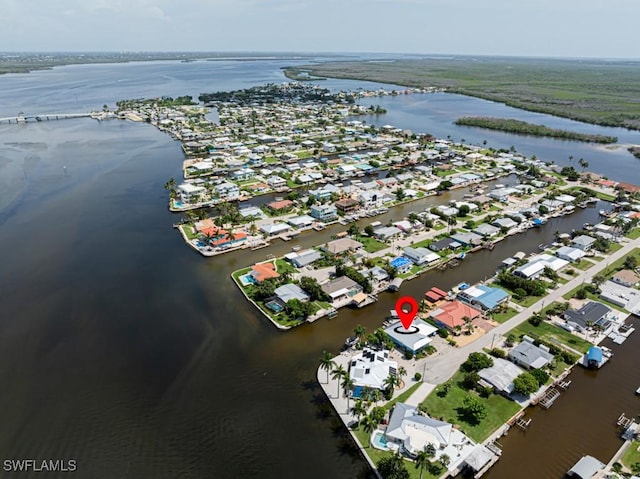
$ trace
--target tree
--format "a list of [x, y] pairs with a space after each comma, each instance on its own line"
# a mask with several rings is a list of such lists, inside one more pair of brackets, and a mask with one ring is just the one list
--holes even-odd
[[480, 379], [479, 373], [475, 371], [471, 371], [471, 372], [466, 373], [463, 378], [462, 383], [463, 388], [470, 390], [476, 387]]
[[370, 237], [373, 237], [374, 235], [374, 228], [373, 226], [369, 224], [364, 229], [365, 234]]
[[359, 324], [353, 330], [355, 336], [357, 337], [360, 342], [365, 335], [366, 329], [364, 326], [363, 326]]
[[[375, 430], [378, 424], [370, 417], [372, 416], [364, 416], [364, 417], [360, 423], [361, 426], [363, 430], [369, 437], [370, 438], [371, 433]], [[369, 446], [371, 446], [370, 439], [369, 440]]]
[[468, 205], [464, 204], [459, 207], [457, 214], [458, 217], [464, 217], [468, 215], [470, 211], [470, 207]]
[[337, 390], [337, 396], [335, 397], [340, 397], [340, 381], [344, 378], [348, 376], [348, 372], [344, 369], [342, 365], [337, 365], [331, 373], [331, 377], [332, 379], [337, 381], [338, 385]]
[[469, 372], [478, 371], [487, 368], [492, 367], [494, 363], [492, 358], [486, 354], [481, 352], [476, 352], [469, 354], [468, 359], [462, 364], [461, 369], [464, 371]]
[[350, 236], [354, 236], [354, 237], [359, 235], [360, 231], [359, 227], [354, 223], [355, 224], [351, 224], [348, 229], [348, 233]]
[[362, 399], [358, 399], [355, 403], [352, 409], [353, 414], [359, 422], [361, 417], [365, 416], [367, 414], [367, 410]]
[[[424, 468], [430, 463], [430, 458], [434, 456], [429, 456], [429, 454], [426, 450], [419, 451], [416, 456], [414, 461], [415, 463], [415, 467], [420, 469], [420, 479], [422, 479], [423, 473]], [[430, 443], [427, 445], [431, 445]]]
[[538, 390], [539, 386], [537, 379], [529, 372], [522, 373], [513, 380], [514, 390], [516, 392], [524, 395], [528, 395]]
[[306, 319], [310, 315], [311, 311], [311, 305], [307, 302], [303, 302], [296, 298], [287, 301], [285, 305], [285, 310], [288, 316], [292, 319]]
[[549, 378], [549, 374], [545, 371], [541, 369], [532, 369], [530, 372], [532, 376], [536, 379], [539, 385], [543, 385], [547, 382]]
[[391, 374], [390, 373], [384, 381], [383, 384], [387, 393], [388, 397], [392, 397], [395, 387], [399, 385], [399, 377], [395, 375]]
[[460, 410], [462, 417], [470, 424], [479, 424], [481, 420], [487, 416], [487, 410], [486, 405], [482, 402], [477, 397], [473, 396], [468, 396], [463, 400], [463, 404]]
[[446, 468], [447, 468], [450, 463], [450, 457], [446, 454], [442, 454], [439, 459], [439, 461], [445, 469]]
[[515, 343], [517, 339], [515, 334], [513, 333], [509, 333], [506, 338], [505, 341], [505, 345], [509, 347], [513, 346]]
[[343, 379], [341, 385], [345, 391], [345, 395], [347, 399], [347, 413], [349, 410], [349, 401], [351, 396], [351, 392], [355, 386], [355, 384], [353, 380], [347, 374]]
[[380, 424], [384, 419], [386, 415], [386, 410], [384, 407], [378, 406], [374, 406], [370, 413], [371, 418], [375, 421], [376, 425]]
[[329, 374], [336, 364], [331, 353], [325, 350], [324, 350], [321, 357], [320, 362], [320, 368], [326, 371], [327, 383], [329, 382]]
[[409, 479], [410, 477], [409, 471], [407, 470], [401, 455], [397, 453], [392, 456], [385, 457], [378, 462], [377, 467], [378, 471], [383, 479]]
[[638, 261], [636, 257], [637, 256], [630, 255], [625, 258], [623, 265], [625, 269], [634, 270], [636, 269], [638, 265]]

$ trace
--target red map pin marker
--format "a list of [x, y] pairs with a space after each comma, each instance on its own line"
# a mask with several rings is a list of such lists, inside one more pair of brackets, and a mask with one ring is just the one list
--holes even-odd
[[[408, 330], [411, 324], [416, 316], [418, 312], [418, 304], [416, 300], [412, 297], [408, 296], [403, 296], [397, 300], [395, 307], [395, 311], [400, 319], [404, 329]], [[402, 306], [409, 305], [410, 309], [406, 313]]]

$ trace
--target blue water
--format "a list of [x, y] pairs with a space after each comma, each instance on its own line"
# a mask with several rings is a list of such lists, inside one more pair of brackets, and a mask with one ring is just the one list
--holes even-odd
[[374, 445], [382, 448], [386, 448], [387, 446], [387, 441], [384, 435], [384, 434], [379, 432], [374, 435], [373, 441], [372, 441]]

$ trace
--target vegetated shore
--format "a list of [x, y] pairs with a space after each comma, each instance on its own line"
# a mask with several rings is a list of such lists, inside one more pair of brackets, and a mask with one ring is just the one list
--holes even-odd
[[299, 77], [300, 72], [313, 76], [360, 80], [414, 87], [433, 87], [446, 89], [448, 93], [456, 93], [498, 102], [521, 109], [549, 114], [593, 124], [632, 129], [640, 129], [640, 104], [636, 101], [640, 94], [640, 84], [636, 81], [640, 73], [640, 61], [630, 61], [537, 59], [485, 57], [456, 57], [452, 58], [408, 59], [384, 62], [359, 61], [329, 62], [284, 69], [286, 76]]
[[594, 134], [588, 134], [559, 129], [550, 128], [544, 125], [534, 124], [514, 119], [475, 116], [473, 117], [462, 117], [454, 121], [456, 125], [476, 127], [508, 132], [510, 133], [534, 136], [545, 137], [604, 144], [616, 143], [618, 138], [614, 136], [610, 136]]
[[640, 146], [636, 146], [630, 146], [626, 149], [637, 158], [640, 159]]

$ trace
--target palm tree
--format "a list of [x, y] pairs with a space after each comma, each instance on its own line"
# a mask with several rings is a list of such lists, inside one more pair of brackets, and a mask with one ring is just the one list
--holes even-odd
[[256, 226], [255, 222], [252, 222], [249, 227], [249, 231], [250, 235], [255, 236], [258, 231], [258, 227]]
[[352, 409], [353, 414], [359, 422], [361, 417], [366, 415], [367, 413], [367, 409], [362, 399], [358, 399], [355, 403]]
[[367, 415], [362, 419], [362, 422], [360, 423], [362, 428], [364, 432], [368, 434], [369, 438], [369, 448], [371, 445], [371, 434], [377, 427], [377, 423], [371, 416]]
[[338, 383], [337, 392], [337, 396], [335, 397], [339, 397], [340, 385], [340, 381], [347, 376], [347, 372], [343, 367], [342, 365], [337, 365], [339, 366], [335, 367], [331, 374], [331, 378], [337, 381]]
[[420, 479], [422, 479], [423, 473], [424, 468], [430, 463], [430, 457], [425, 449], [417, 453], [415, 460], [415, 467], [420, 469]]
[[333, 358], [331, 353], [325, 350], [324, 350], [321, 357], [320, 362], [320, 368], [325, 370], [327, 378], [326, 382], [329, 383], [329, 374], [336, 364]]
[[347, 375], [343, 379], [341, 384], [345, 391], [345, 393], [347, 400], [347, 411], [348, 413], [350, 409], [349, 404], [350, 398], [350, 394], [353, 389], [355, 385], [354, 381]]
[[398, 370], [398, 380], [399, 384], [402, 380], [401, 378], [402, 378], [407, 375], [407, 371], [405, 367], [404, 366], [400, 366]]
[[396, 375], [391, 374], [384, 380], [383, 384], [388, 392], [389, 393], [389, 397], [392, 397], [395, 388], [399, 383], [399, 379]]
[[450, 463], [450, 457], [446, 454], [442, 454], [439, 459], [439, 461], [446, 469]]
[[365, 334], [366, 330], [367, 329], [363, 326], [359, 324], [353, 330], [355, 336], [357, 337], [359, 341], [361, 341]]

